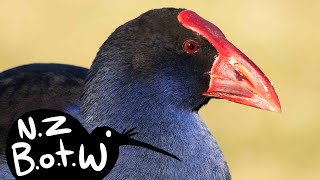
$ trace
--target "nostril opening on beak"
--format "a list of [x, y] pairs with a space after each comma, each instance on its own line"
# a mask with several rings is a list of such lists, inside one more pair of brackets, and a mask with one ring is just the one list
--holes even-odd
[[238, 69], [239, 67], [239, 63], [232, 58], [229, 60], [229, 63], [235, 68], [234, 72], [234, 76], [237, 81], [241, 81], [248, 80], [244, 74]]
[[240, 81], [247, 80], [247, 78], [243, 75], [241, 71], [237, 70], [234, 70], [236, 80]]

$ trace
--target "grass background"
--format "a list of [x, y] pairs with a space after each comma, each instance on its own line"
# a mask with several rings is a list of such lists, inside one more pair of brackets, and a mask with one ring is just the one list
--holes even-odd
[[193, 10], [206, 19], [220, 27], [227, 37], [233, 43], [253, 60], [264, 71], [274, 84], [282, 104], [283, 110], [282, 114], [267, 112], [221, 100], [214, 100], [202, 109], [200, 113], [219, 143], [229, 164], [233, 179], [238, 180], [283, 180], [320, 179], [320, 112], [319, 105], [320, 95], [319, 91], [320, 85], [319, 75], [320, 57], [320, 1], [316, 0], [293, 1], [285, 0], [239, 0], [235, 1], [207, 0], [198, 1], [174, 0], [149, 1], [145, 0], [132, 1], [126, 0], [113, 1], [101, 0], [90, 1], [84, 0], [54, 1], [28, 0], [0, 0], [0, 71], [20, 65], [35, 62], [51, 62], [72, 64], [89, 67], [99, 47], [116, 27], [150, 9], [165, 7], [179, 7]]

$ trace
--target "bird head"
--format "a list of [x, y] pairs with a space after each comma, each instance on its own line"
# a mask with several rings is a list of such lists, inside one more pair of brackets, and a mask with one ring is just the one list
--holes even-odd
[[[193, 11], [181, 9], [166, 8], [149, 11], [116, 29], [100, 49], [89, 73], [89, 82], [96, 81], [95, 85], [91, 84], [92, 92], [98, 85], [107, 87], [101, 91], [109, 96], [129, 94], [130, 98], [144, 97], [149, 98], [158, 98], [162, 103], [187, 109], [197, 110], [212, 98], [219, 98], [266, 110], [279, 112], [281, 109], [278, 97], [271, 83], [262, 71], [245, 55], [230, 42], [226, 38], [218, 27], [202, 18]], [[111, 93], [110, 89], [114, 89]]]

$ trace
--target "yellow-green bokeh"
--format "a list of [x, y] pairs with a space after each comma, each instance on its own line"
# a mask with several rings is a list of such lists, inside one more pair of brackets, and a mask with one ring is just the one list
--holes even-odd
[[82, 0], [55, 1], [31, 0], [0, 0], [0, 71], [19, 65], [35, 62], [51, 62], [72, 64], [89, 67], [99, 47], [116, 27], [150, 9], [165, 7], [179, 7], [194, 10], [203, 17], [219, 26], [228, 38], [233, 43], [259, 65], [272, 81], [279, 95], [284, 111], [280, 114], [267, 112], [221, 100], [214, 100], [202, 109], [200, 113], [219, 143], [229, 164], [233, 179], [238, 180], [283, 180], [320, 179], [320, 112], [319, 108], [320, 92], [319, 68], [320, 64], [320, 0], [293, 1], [285, 0], [235, 0], [231, 1], [213, 0], [192, 1], [188, 0], [161, 0], [155, 1], [141, 0], [137, 1], [121, 0], [116, 1], [98, 0], [94, 1]]

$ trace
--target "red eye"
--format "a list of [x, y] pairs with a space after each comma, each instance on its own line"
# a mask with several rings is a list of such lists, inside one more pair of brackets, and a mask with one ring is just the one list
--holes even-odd
[[186, 42], [185, 40], [183, 47], [184, 47], [184, 51], [187, 53], [191, 54], [197, 52], [198, 48], [199, 50], [199, 45], [197, 44], [198, 43], [192, 40], [187, 40]]

